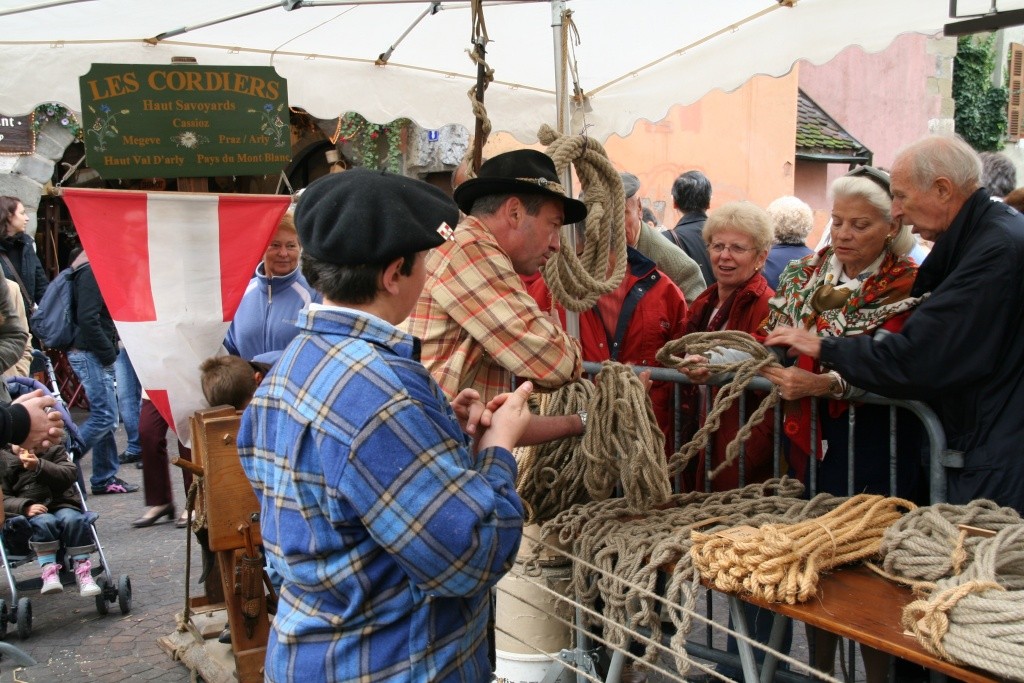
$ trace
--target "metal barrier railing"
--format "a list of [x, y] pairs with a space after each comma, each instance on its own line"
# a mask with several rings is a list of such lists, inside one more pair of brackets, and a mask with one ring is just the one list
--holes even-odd
[[[929, 500], [932, 504], [946, 502], [946, 469], [963, 467], [962, 454], [948, 450], [944, 431], [935, 412], [924, 402], [892, 399], [866, 392], [850, 404], [849, 418], [850, 424], [848, 450], [850, 454], [848, 465], [851, 486], [855, 460], [854, 427], [856, 423], [856, 403], [890, 406], [890, 490], [896, 491], [896, 410], [902, 408], [916, 416], [928, 441]], [[632, 366], [635, 372], [650, 371], [652, 381], [666, 381], [678, 385], [673, 393], [674, 403], [676, 451], [682, 444], [681, 386], [723, 386], [731, 380], [731, 375], [703, 385], [695, 385], [683, 374], [672, 368]], [[774, 476], [781, 476], [783, 433], [781, 426], [782, 415], [780, 410], [775, 410], [774, 449]], [[811, 401], [811, 457], [817, 456], [817, 440], [815, 432], [819, 399]], [[769, 391], [773, 385], [765, 378], [755, 378], [748, 387], [754, 391]], [[739, 461], [740, 486], [747, 483], [745, 474], [745, 451], [741, 445]], [[601, 370], [601, 363], [583, 362], [584, 372], [592, 377]], [[745, 422], [747, 415], [745, 396], [738, 401], [740, 423]], [[813, 468], [809, 468], [808, 488], [811, 494], [817, 491]]]

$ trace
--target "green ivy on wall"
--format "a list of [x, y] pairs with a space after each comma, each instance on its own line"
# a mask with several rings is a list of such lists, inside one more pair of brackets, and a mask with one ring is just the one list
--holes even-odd
[[952, 92], [955, 103], [955, 131], [978, 151], [998, 151], [1002, 149], [1007, 125], [1006, 116], [1008, 93], [1006, 88], [992, 85], [992, 77], [995, 66], [995, 34], [985, 36], [962, 36], [958, 38], [958, 47], [953, 67]]
[[338, 144], [348, 144], [357, 163], [364, 167], [374, 169], [383, 169], [396, 173], [402, 173], [402, 133], [405, 127], [411, 123], [408, 119], [398, 119], [388, 124], [377, 124], [368, 122], [365, 118], [354, 112], [348, 112], [342, 117], [339, 133]]

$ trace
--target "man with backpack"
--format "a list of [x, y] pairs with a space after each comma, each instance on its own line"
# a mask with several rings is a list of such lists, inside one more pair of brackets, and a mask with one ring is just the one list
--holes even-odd
[[87, 451], [92, 450], [91, 492], [95, 495], [138, 492], [138, 486], [129, 484], [116, 476], [119, 468], [118, 452], [114, 434], [118, 424], [117, 402], [114, 379], [114, 364], [118, 354], [116, 328], [102, 297], [87, 255], [84, 250], [72, 261], [72, 305], [75, 330], [72, 343], [67, 352], [68, 361], [84, 389], [90, 406], [89, 417], [79, 430]]

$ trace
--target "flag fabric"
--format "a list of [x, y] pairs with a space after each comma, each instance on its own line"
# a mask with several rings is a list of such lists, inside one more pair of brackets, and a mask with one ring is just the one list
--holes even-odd
[[286, 196], [123, 191], [67, 188], [63, 195], [107, 306], [142, 385], [151, 400], [185, 445], [190, 445], [189, 417], [197, 410], [207, 406], [200, 387], [199, 365], [207, 358], [224, 352], [222, 342], [246, 288], [291, 199]]

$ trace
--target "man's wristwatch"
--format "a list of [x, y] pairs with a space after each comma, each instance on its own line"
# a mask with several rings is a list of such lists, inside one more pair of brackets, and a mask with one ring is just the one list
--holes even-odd
[[585, 432], [587, 424], [588, 414], [586, 410], [581, 410], [577, 412], [577, 414], [581, 421], [583, 427]]
[[838, 372], [832, 371], [828, 373], [830, 380], [827, 390], [829, 395], [838, 398], [842, 397], [845, 391], [841, 377]]

